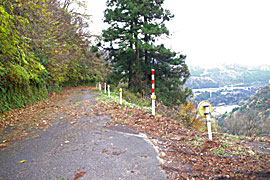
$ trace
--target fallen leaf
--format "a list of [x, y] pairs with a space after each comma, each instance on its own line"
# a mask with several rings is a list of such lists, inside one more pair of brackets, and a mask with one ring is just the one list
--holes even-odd
[[112, 155], [116, 155], [117, 156], [123, 153], [127, 152], [127, 150], [124, 150], [120, 152], [113, 152]]
[[108, 150], [106, 149], [102, 149], [102, 153], [108, 152]]
[[77, 172], [75, 176], [72, 180], [76, 180], [82, 177], [87, 173], [83, 171], [80, 172]]
[[6, 144], [2, 143], [1, 145], [0, 143], [0, 148], [4, 148], [8, 146], [8, 144]]
[[148, 155], [142, 155], [139, 157], [148, 158]]

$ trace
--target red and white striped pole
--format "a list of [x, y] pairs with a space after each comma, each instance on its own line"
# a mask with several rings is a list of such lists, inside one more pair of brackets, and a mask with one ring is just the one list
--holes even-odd
[[155, 88], [154, 73], [154, 69], [152, 69], [152, 96], [151, 94], [152, 102], [152, 115], [155, 115], [155, 98], [156, 100], [155, 92]]

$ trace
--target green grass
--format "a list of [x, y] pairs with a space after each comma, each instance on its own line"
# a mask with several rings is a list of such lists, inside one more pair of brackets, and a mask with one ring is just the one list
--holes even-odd
[[195, 140], [194, 140], [191, 142], [194, 147], [197, 147], [202, 145], [202, 140], [205, 138], [195, 136]]
[[242, 142], [249, 139], [249, 137], [241, 136], [237, 136], [225, 133], [220, 136], [220, 141], [222, 142], [222, 146], [213, 148], [211, 150], [212, 153], [222, 157], [227, 157], [235, 155], [236, 156], [244, 156], [248, 155], [251, 157], [255, 157], [256, 159], [260, 158], [256, 155], [256, 153], [251, 150], [251, 148], [243, 146], [244, 145], [239, 144], [239, 142]]
[[[135, 107], [139, 109], [145, 109], [150, 111], [151, 112], [150, 102], [148, 100], [141, 98], [135, 96], [134, 94], [127, 91], [123, 90], [122, 103], [122, 109], [127, 108], [131, 108]], [[103, 89], [102, 91], [97, 90], [101, 95], [102, 96], [98, 97], [98, 100], [103, 101], [120, 103], [120, 97], [119, 92], [110, 91], [110, 97], [108, 97], [108, 93], [105, 94]]]

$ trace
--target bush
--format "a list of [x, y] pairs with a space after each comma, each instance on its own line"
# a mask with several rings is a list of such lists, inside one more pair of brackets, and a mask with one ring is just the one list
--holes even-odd
[[183, 104], [179, 113], [179, 118], [182, 123], [188, 128], [193, 128], [200, 131], [205, 131], [206, 129], [205, 125], [203, 121], [199, 116], [198, 118], [198, 113], [196, 107], [192, 102], [188, 102], [187, 104]]
[[4, 87], [0, 88], [0, 113], [4, 113], [5, 111], [10, 110], [13, 108], [20, 108], [25, 107], [26, 104], [32, 104], [43, 99], [48, 97], [49, 96], [48, 91], [45, 85], [41, 85], [33, 84], [31, 85], [11, 85], [7, 87], [3, 88]]

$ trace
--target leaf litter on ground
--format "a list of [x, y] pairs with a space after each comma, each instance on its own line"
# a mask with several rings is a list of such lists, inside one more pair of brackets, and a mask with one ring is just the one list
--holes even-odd
[[[153, 116], [146, 110], [135, 107], [122, 107], [119, 103], [108, 101], [104, 101], [99, 101], [94, 111], [102, 110], [111, 116], [113, 120], [107, 124], [107, 126], [118, 125], [126, 125], [140, 132], [147, 134], [149, 138], [155, 145], [159, 147], [159, 154], [164, 163], [161, 165], [168, 175], [168, 179], [270, 179], [270, 150], [262, 152], [255, 149], [246, 142], [254, 142], [254, 139], [243, 137], [246, 141], [242, 140], [238, 137], [220, 133], [214, 133], [212, 142], [208, 140], [208, 134], [185, 128], [180, 122], [166, 117], [163, 115]], [[270, 139], [265, 137], [263, 143], [270, 147]]]
[[[159, 148], [160, 157], [163, 161], [162, 167], [166, 172], [169, 179], [269, 179], [270, 175], [270, 138], [257, 138], [236, 137], [226, 134], [215, 133], [213, 137], [213, 141], [209, 141], [206, 133], [202, 133], [185, 127], [178, 121], [168, 118], [163, 115], [153, 116], [149, 113], [149, 110], [142, 109], [137, 106], [122, 106], [112, 101], [101, 101], [97, 104], [86, 109], [92, 112], [87, 114], [84, 108], [78, 109], [79, 104], [88, 104], [88, 101], [81, 101], [80, 103], [68, 106], [69, 97], [74, 90], [89, 89], [93, 90], [93, 87], [79, 87], [77, 88], [64, 88], [62, 95], [53, 94], [50, 99], [22, 109], [16, 109], [1, 115], [0, 130], [1, 135], [0, 144], [0, 148], [6, 148], [10, 142], [26, 137], [36, 130], [45, 129], [51, 125], [62, 111], [67, 113], [59, 118], [64, 120], [68, 117], [73, 117], [71, 125], [75, 124], [80, 116], [94, 117], [106, 114], [110, 115], [114, 119], [106, 126], [117, 125], [127, 125], [136, 130], [147, 134], [149, 139]], [[85, 173], [78, 173], [77, 178]]]
[[76, 118], [81, 114], [75, 110], [74, 105], [69, 106], [68, 104], [71, 100], [70, 98], [72, 93], [76, 90], [86, 90], [93, 89], [93, 87], [85, 86], [80, 87], [72, 88], [63, 88], [61, 94], [51, 93], [49, 98], [32, 105], [27, 105], [22, 109], [14, 109], [3, 114], [0, 114], [0, 148], [6, 148], [12, 142], [21, 139], [33, 134], [33, 137], [38, 137], [32, 133], [38, 130], [45, 130], [52, 125], [53, 122], [58, 118], [65, 120], [68, 115], [73, 115], [74, 120], [70, 123], [72, 124], [76, 123]]

